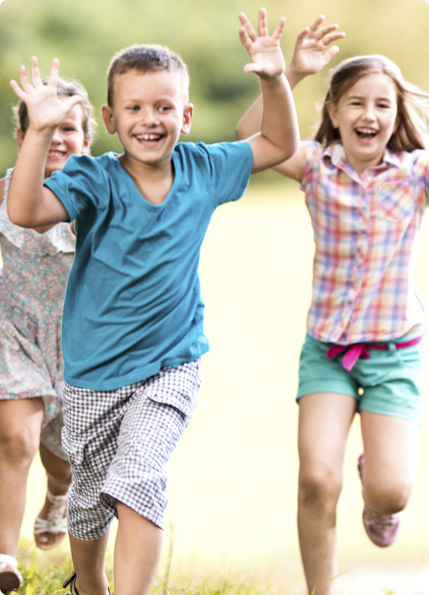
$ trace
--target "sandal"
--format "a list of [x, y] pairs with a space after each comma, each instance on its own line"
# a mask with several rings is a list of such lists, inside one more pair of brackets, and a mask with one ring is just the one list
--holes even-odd
[[[42, 550], [49, 550], [55, 547], [60, 543], [67, 533], [67, 522], [66, 515], [68, 495], [53, 496], [48, 489], [45, 498], [50, 505], [48, 511], [47, 518], [36, 517], [34, 525], [34, 536], [37, 547]], [[39, 536], [49, 534], [55, 537], [52, 542], [44, 543]]]
[[65, 588], [70, 585], [70, 595], [79, 595], [75, 585], [76, 579], [76, 572], [73, 570], [69, 577], [65, 580], [62, 586]]
[[17, 567], [17, 560], [13, 556], [2, 554], [0, 554], [0, 593], [8, 593], [6, 592], [17, 590], [22, 583], [22, 577]]
[[[70, 585], [70, 595], [79, 595], [79, 593], [75, 585], [76, 581], [76, 574], [75, 570], [73, 570], [69, 577], [65, 580], [63, 584], [63, 588], [65, 588]], [[108, 595], [111, 595], [109, 587], [108, 588]]]

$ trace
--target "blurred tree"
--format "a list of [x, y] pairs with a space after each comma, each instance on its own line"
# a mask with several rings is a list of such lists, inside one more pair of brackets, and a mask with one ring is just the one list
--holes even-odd
[[[42, 75], [48, 73], [52, 57], [59, 57], [61, 74], [79, 79], [87, 88], [98, 115], [105, 100], [105, 73], [112, 55], [121, 48], [135, 43], [154, 42], [167, 45], [182, 55], [189, 67], [191, 79], [191, 99], [196, 108], [191, 140], [215, 141], [234, 138], [234, 128], [242, 112], [258, 94], [257, 78], [253, 75], [244, 74], [242, 69], [248, 58], [238, 39], [238, 11], [244, 10], [255, 25], [260, 4], [257, 0], [164, 0], [138, 3], [134, 0], [20, 0], [4, 0], [0, 7], [0, 175], [13, 163], [16, 155], [10, 109], [16, 98], [8, 85], [11, 78], [17, 78], [20, 64], [28, 64], [31, 55], [38, 55]], [[406, 4], [401, 0], [357, 0], [351, 4], [336, 0], [266, 0], [271, 31], [281, 14], [285, 14], [287, 22], [282, 44], [286, 59], [290, 59], [297, 34], [321, 13], [326, 15], [328, 23], [337, 22], [348, 35], [341, 43], [341, 51], [334, 61], [353, 55], [365, 53], [384, 53], [397, 62], [408, 79], [423, 87], [429, 88], [425, 68], [429, 8], [425, 0], [412, 0]], [[323, 101], [327, 71], [303, 82], [295, 91], [303, 138], [310, 136], [318, 119], [317, 104]], [[117, 141], [108, 135], [100, 124], [94, 155], [110, 149], [120, 150]]]

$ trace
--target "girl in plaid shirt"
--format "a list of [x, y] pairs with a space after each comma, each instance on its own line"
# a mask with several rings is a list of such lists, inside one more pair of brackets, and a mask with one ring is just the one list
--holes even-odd
[[[358, 471], [363, 484], [363, 521], [366, 532], [375, 546], [386, 547], [396, 539], [401, 513], [408, 502], [416, 471], [426, 383], [424, 336], [426, 304], [415, 283], [414, 264], [418, 235], [429, 194], [429, 154], [423, 115], [429, 96], [404, 80], [398, 67], [384, 56], [360, 56], [343, 61], [334, 69], [322, 111], [322, 120], [314, 141], [303, 142], [293, 157], [275, 168], [279, 173], [300, 183], [312, 221], [315, 245], [313, 276], [313, 295], [307, 321], [307, 334], [300, 358], [298, 400], [300, 406], [298, 442], [300, 462], [298, 504], [298, 529], [302, 561], [309, 592], [324, 595], [333, 593], [338, 572], [336, 558], [336, 508], [342, 485], [342, 472], [346, 440], [355, 412], [360, 414], [364, 453], [358, 460]], [[320, 17], [298, 37], [295, 54], [286, 74], [292, 87], [308, 74], [318, 72], [338, 51], [336, 45], [325, 51], [330, 43], [341, 36], [335, 26], [319, 27], [324, 20]], [[256, 127], [261, 107], [258, 99], [239, 122], [238, 137], [247, 136]]]

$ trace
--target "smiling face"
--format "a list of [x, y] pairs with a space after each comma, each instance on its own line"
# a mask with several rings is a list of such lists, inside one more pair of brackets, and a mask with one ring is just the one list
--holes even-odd
[[126, 169], [134, 169], [141, 166], [159, 169], [164, 167], [171, 168], [171, 156], [181, 133], [189, 134], [193, 113], [193, 106], [186, 102], [186, 92], [177, 73], [166, 70], [142, 72], [133, 69], [116, 76], [115, 82], [112, 107], [105, 105], [102, 110], [105, 126], [110, 134], [117, 133], [124, 150], [121, 161]]
[[[79, 155], [85, 153], [89, 153], [90, 145], [89, 139], [85, 137], [85, 133], [83, 127], [83, 121], [84, 115], [80, 105], [75, 105], [70, 111], [67, 116], [63, 121], [55, 130], [49, 149], [45, 165], [44, 177], [48, 178], [54, 171], [61, 170], [70, 156], [74, 154]], [[17, 142], [19, 149], [23, 141], [24, 135], [20, 129], [17, 132]], [[60, 98], [65, 100], [65, 97], [60, 96]]]
[[395, 85], [391, 77], [383, 73], [375, 73], [363, 76], [344, 94], [336, 105], [331, 103], [328, 107], [331, 121], [334, 127], [338, 128], [347, 159], [359, 175], [365, 170], [380, 163], [387, 145], [397, 125], [397, 94]]

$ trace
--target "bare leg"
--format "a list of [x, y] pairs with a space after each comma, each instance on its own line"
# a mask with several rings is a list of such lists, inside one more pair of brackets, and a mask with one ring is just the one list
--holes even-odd
[[301, 554], [308, 591], [320, 595], [332, 595], [335, 587], [335, 578], [338, 574], [337, 559], [336, 508], [342, 485], [342, 471], [345, 446], [348, 433], [356, 408], [355, 398], [343, 395], [326, 393], [316, 393], [302, 397], [299, 402], [299, 421], [298, 446], [300, 461], [298, 496], [298, 530]]
[[76, 582], [76, 587], [79, 591], [79, 595], [107, 595], [108, 585], [104, 569], [105, 554], [108, 538], [108, 530], [103, 536], [96, 540], [91, 540], [87, 541], [78, 539], [69, 534], [70, 544], [73, 562], [77, 577]]
[[69, 462], [60, 458], [50, 451], [42, 444], [40, 444], [40, 455], [41, 461], [47, 473], [47, 486], [50, 492], [54, 495], [62, 495], [66, 494], [71, 483], [71, 472]]
[[413, 423], [394, 417], [363, 411], [361, 415], [362, 436], [364, 445], [365, 463], [363, 494], [365, 502], [372, 510], [384, 515], [391, 515], [404, 509], [409, 499], [417, 470], [420, 436], [419, 428]]
[[115, 547], [115, 559], [114, 563], [115, 577], [115, 595], [146, 595], [149, 591], [155, 576], [162, 548], [163, 531], [155, 525], [124, 504], [117, 502], [119, 521]]
[[[71, 482], [71, 470], [68, 462], [60, 458], [50, 451], [41, 443], [39, 449], [41, 461], [47, 473], [47, 488], [53, 496], [61, 496], [66, 494]], [[47, 533], [38, 534], [36, 540], [37, 545], [43, 549], [50, 549], [60, 543], [64, 537], [65, 533]], [[51, 509], [52, 505], [46, 496], [44, 504], [38, 515], [41, 519], [46, 519]]]
[[39, 438], [43, 420], [44, 410], [42, 399], [23, 399], [11, 401], [0, 401], [0, 476], [1, 480], [0, 501], [0, 553], [8, 554], [16, 558], [18, 540], [25, 508], [27, 480], [30, 466], [39, 447]]

